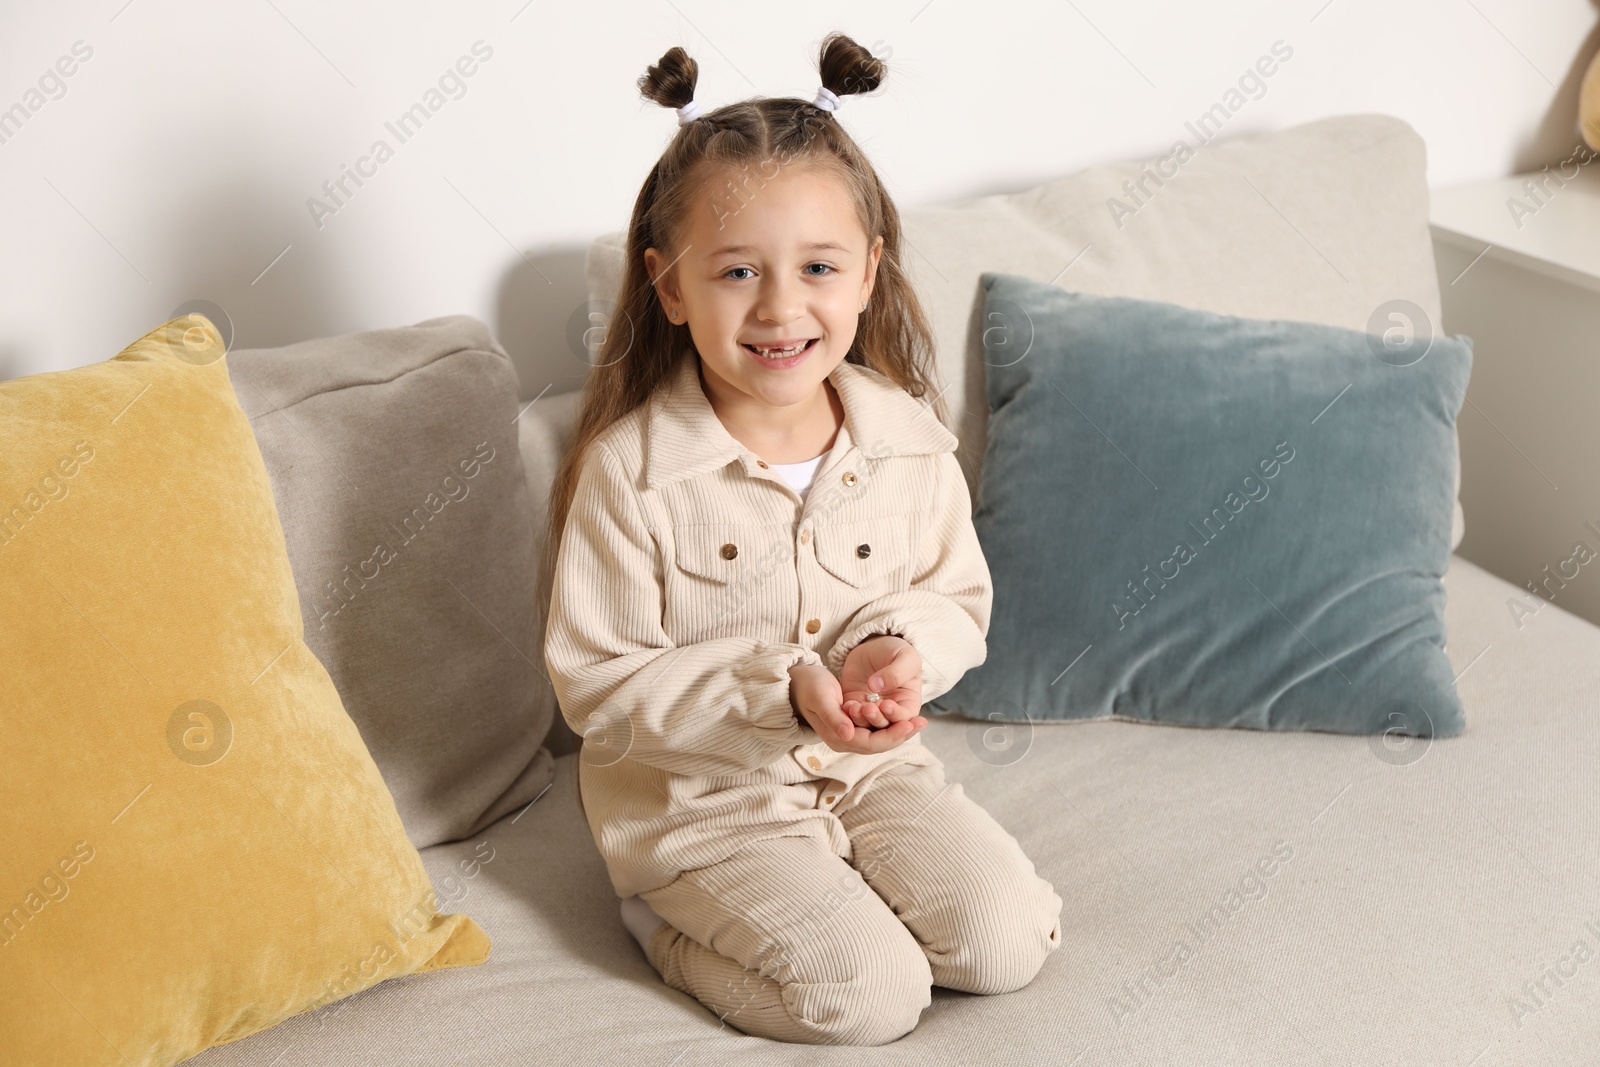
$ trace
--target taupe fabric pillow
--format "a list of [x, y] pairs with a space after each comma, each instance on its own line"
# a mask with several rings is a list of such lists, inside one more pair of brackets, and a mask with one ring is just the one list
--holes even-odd
[[[1227, 135], [1181, 154], [1161, 145], [1149, 160], [1091, 167], [1022, 191], [902, 209], [905, 267], [934, 327], [947, 402], [962, 442], [958, 454], [975, 500], [987, 421], [982, 372], [983, 291], [978, 276], [990, 271], [1022, 276], [1084, 293], [1135, 297], [1245, 318], [1291, 320], [1366, 330], [1377, 315], [1387, 330], [1389, 311], [1412, 304], [1426, 321], [1412, 325], [1443, 335], [1439, 288], [1430, 235], [1425, 143], [1406, 121], [1382, 114], [1358, 114], [1324, 119], [1250, 138]], [[625, 233], [602, 234], [591, 246], [587, 266], [591, 302], [602, 310], [614, 303], [620, 282]], [[1458, 498], [1453, 513], [1452, 548], [1460, 544], [1464, 527]]]
[[535, 508], [519, 444], [518, 378], [510, 359], [482, 322], [458, 314], [403, 327], [318, 339], [276, 349], [234, 350], [226, 356], [235, 392], [252, 425], [272, 483], [302, 609], [306, 642], [326, 668], [391, 791], [412, 843], [419, 848], [468, 836], [533, 799], [552, 781], [552, 758], [542, 746], [554, 704], [538, 698], [544, 682], [534, 635]]

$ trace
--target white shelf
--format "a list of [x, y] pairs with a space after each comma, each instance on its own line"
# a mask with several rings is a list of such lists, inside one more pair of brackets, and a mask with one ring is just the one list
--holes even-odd
[[[1467, 531], [1458, 553], [1523, 589], [1555, 572], [1580, 540], [1594, 547], [1593, 523], [1600, 519], [1600, 426], [1593, 413], [1600, 391], [1600, 195], [1600, 158], [1566, 179], [1554, 164], [1548, 170], [1432, 191], [1430, 217], [1443, 313], [1442, 330], [1474, 340], [1468, 395], [1457, 422], [1461, 453], [1461, 497]], [[1600, 625], [1600, 570], [1588, 570], [1545, 596], [1558, 606]], [[1536, 210], [1515, 216], [1506, 203], [1514, 199]], [[1536, 202], [1524, 186], [1530, 180], [1545, 187]], [[1534, 630], [1543, 620], [1526, 622]]]
[[[1489, 247], [1487, 255], [1581, 288], [1600, 293], [1600, 157], [1578, 168], [1577, 176], [1568, 179], [1555, 164], [1549, 170], [1432, 190], [1430, 219], [1435, 236], [1477, 254]], [[1533, 214], [1519, 213], [1521, 226], [1508, 205], [1513, 199], [1535, 210]], [[1533, 181], [1540, 200], [1530, 195], [1523, 183]], [[1576, 161], [1565, 166], [1570, 174]]]

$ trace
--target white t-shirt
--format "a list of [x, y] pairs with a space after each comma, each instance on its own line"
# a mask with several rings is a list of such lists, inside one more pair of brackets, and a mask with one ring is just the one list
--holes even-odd
[[770, 463], [770, 468], [777, 473], [793, 487], [804, 501], [816, 472], [822, 461], [829, 453], [825, 453], [809, 460], [790, 464]]

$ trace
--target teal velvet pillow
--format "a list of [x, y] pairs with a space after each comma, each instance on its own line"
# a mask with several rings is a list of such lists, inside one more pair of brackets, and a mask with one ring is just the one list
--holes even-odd
[[1445, 645], [1443, 576], [1450, 554], [1456, 422], [1471, 368], [1470, 338], [1367, 333], [1305, 322], [1245, 320], [1153, 301], [1075, 293], [1019, 276], [985, 273], [984, 337], [988, 433], [974, 522], [996, 585], [987, 659], [932, 706], [969, 717], [1007, 721], [1116, 718], [1193, 726], [1450, 736], [1465, 726]]

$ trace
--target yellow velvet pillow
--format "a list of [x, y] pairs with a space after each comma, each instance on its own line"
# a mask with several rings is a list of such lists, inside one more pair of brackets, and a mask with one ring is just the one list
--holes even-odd
[[484, 962], [490, 940], [469, 917], [439, 914], [427, 873], [404, 831], [393, 800], [324, 668], [302, 641], [302, 616], [271, 488], [251, 427], [233, 394], [220, 335], [204, 316], [190, 315], [165, 323], [107, 362], [0, 383], [0, 952], [0, 1060], [16, 1064], [169, 1065], [396, 976]]

